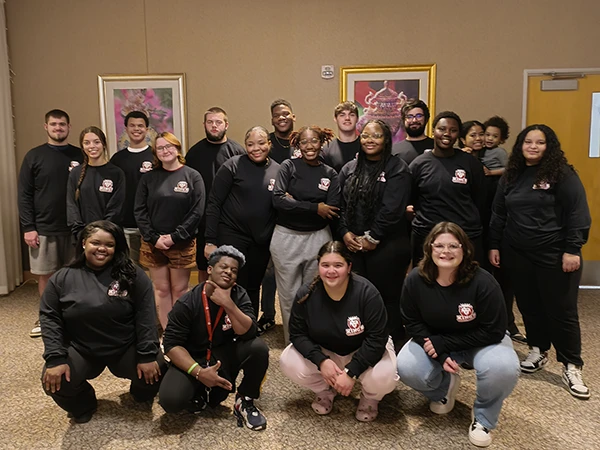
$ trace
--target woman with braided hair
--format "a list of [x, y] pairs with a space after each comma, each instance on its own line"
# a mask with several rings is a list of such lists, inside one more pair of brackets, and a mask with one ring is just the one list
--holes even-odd
[[391, 155], [392, 135], [387, 123], [379, 120], [371, 120], [365, 125], [360, 136], [361, 148], [357, 158], [344, 166], [340, 174], [340, 183], [342, 194], [340, 233], [348, 249], [353, 253], [352, 260], [356, 272], [368, 279], [375, 285], [381, 294], [387, 310], [388, 321], [387, 330], [395, 340], [403, 339], [404, 333], [400, 317], [399, 302], [404, 278], [410, 261], [410, 241], [406, 219], [404, 212], [409, 203], [412, 180], [406, 162]]
[[88, 223], [98, 220], [107, 220], [122, 226], [123, 206], [125, 202], [125, 176], [123, 171], [109, 161], [106, 136], [102, 130], [94, 126], [89, 126], [80, 133], [80, 145], [83, 151], [84, 159], [83, 163], [71, 171], [67, 188], [67, 222], [75, 238]]
[[365, 278], [352, 273], [352, 256], [341, 241], [330, 241], [323, 245], [318, 253], [318, 274], [312, 283], [304, 285], [296, 295], [289, 324], [291, 344], [281, 353], [280, 364], [283, 373], [297, 384], [310, 389], [317, 395], [311, 406], [318, 415], [330, 414], [336, 394], [349, 396], [357, 379], [361, 382], [362, 390], [356, 413], [357, 420], [364, 422], [372, 421], [377, 417], [379, 401], [396, 387], [397, 377], [394, 348], [386, 330], [387, 314], [382, 298], [374, 285]]
[[334, 138], [333, 130], [316, 126], [305, 126], [290, 136], [290, 145], [301, 150], [301, 158], [285, 160], [281, 165], [274, 184], [273, 195], [273, 204], [278, 214], [270, 246], [270, 250], [274, 266], [283, 323], [285, 342], [289, 343], [288, 324], [294, 296], [300, 287], [312, 279], [317, 271], [317, 263], [314, 256], [322, 245], [332, 238], [330, 227], [332, 220], [338, 217], [339, 189], [337, 171], [322, 162], [319, 157], [322, 146]]

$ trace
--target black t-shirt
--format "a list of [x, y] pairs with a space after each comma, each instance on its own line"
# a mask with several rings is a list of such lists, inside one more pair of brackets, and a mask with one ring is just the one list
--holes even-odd
[[43, 144], [29, 151], [26, 155], [21, 166], [18, 181], [18, 203], [21, 226], [24, 232], [36, 231], [41, 235], [48, 236], [70, 234], [70, 228], [67, 224], [67, 208], [66, 203], [69, 174], [72, 169], [83, 162], [82, 150], [69, 144], [62, 146]]
[[425, 139], [415, 141], [411, 140], [404, 140], [393, 144], [392, 150], [392, 154], [397, 156], [404, 160], [409, 165], [416, 157], [422, 154], [427, 150], [433, 149], [434, 145], [433, 139], [429, 137], [425, 137]]
[[139, 181], [144, 174], [152, 170], [153, 160], [152, 150], [149, 146], [140, 151], [132, 151], [126, 148], [115, 153], [110, 160], [112, 164], [120, 168], [124, 173], [125, 177], [126, 191], [123, 221], [123, 226], [127, 228], [136, 228], [137, 226], [134, 215], [134, 210], [135, 198]]
[[290, 146], [290, 140], [277, 137], [273, 132], [268, 135], [272, 145], [270, 153], [270, 157], [275, 161], [280, 164], [287, 159], [301, 158], [301, 154], [299, 150]]
[[323, 162], [333, 168], [339, 173], [344, 165], [356, 158], [357, 154], [360, 150], [360, 139], [358, 138], [351, 142], [343, 142], [336, 138], [324, 146], [321, 151], [320, 157]]
[[388, 338], [386, 330], [387, 314], [381, 295], [370, 281], [356, 274], [351, 274], [345, 295], [337, 302], [330, 298], [321, 281], [317, 284], [314, 290], [303, 303], [297, 301], [309, 292], [309, 283], [298, 290], [293, 306], [289, 323], [290, 341], [299, 352], [318, 367], [323, 360], [329, 358], [322, 352], [321, 347], [340, 355], [346, 355], [356, 351], [347, 367], [353, 376], [359, 376], [370, 367], [374, 366], [383, 356]]
[[288, 159], [282, 163], [276, 178], [273, 194], [273, 203], [278, 213], [276, 224], [298, 231], [316, 231], [325, 228], [330, 222], [318, 215], [318, 204], [322, 202], [330, 206], [339, 206], [340, 198], [340, 189], [338, 181], [338, 176], [334, 169], [322, 163], [316, 166], [309, 165], [302, 159]]
[[218, 237], [221, 231], [225, 230], [249, 237], [257, 244], [269, 244], [275, 224], [276, 213], [273, 204], [273, 190], [276, 177], [280, 167], [278, 163], [269, 159], [261, 164], [254, 163], [247, 155], [235, 156], [224, 163], [216, 174], [206, 210], [206, 230], [205, 237], [207, 243], [220, 244]]

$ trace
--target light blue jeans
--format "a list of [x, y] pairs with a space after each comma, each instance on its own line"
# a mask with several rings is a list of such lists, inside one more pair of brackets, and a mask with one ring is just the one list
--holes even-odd
[[[477, 386], [477, 394], [473, 409], [474, 415], [478, 422], [487, 428], [492, 429], [497, 426], [498, 419], [504, 399], [508, 397], [516, 385], [520, 372], [519, 360], [513, 348], [510, 337], [506, 335], [501, 342], [497, 344], [450, 353], [450, 357], [459, 364], [464, 362], [472, 366], [476, 370]], [[428, 356], [422, 347], [411, 339], [406, 343], [397, 356], [397, 368], [401, 381], [413, 389], [422, 393], [431, 401], [438, 401], [445, 397], [449, 388], [450, 374], [443, 370], [442, 364]]]

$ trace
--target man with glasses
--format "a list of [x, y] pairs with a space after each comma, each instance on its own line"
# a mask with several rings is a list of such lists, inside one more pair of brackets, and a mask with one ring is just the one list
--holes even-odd
[[139, 266], [139, 254], [141, 243], [141, 236], [134, 215], [134, 206], [137, 187], [142, 176], [153, 169], [153, 157], [152, 150], [147, 140], [149, 121], [148, 117], [143, 111], [132, 111], [125, 116], [124, 123], [128, 139], [127, 146], [112, 156], [111, 162], [122, 170], [125, 174], [126, 188], [123, 224], [125, 235], [129, 246], [131, 259]]
[[[246, 154], [245, 149], [237, 142], [228, 138], [226, 134], [229, 126], [227, 114], [224, 109], [217, 107], [211, 107], [205, 112], [203, 123], [206, 137], [191, 147], [185, 156], [186, 165], [198, 171], [204, 180], [206, 199], [208, 199], [216, 172], [225, 161], [234, 156]], [[207, 277], [207, 262], [204, 256], [205, 238], [205, 213], [198, 229], [196, 260], [199, 272], [198, 276], [199, 282], [205, 281]]]
[[433, 139], [425, 135], [425, 129], [430, 117], [430, 112], [428, 107], [422, 100], [414, 99], [409, 99], [402, 108], [401, 113], [403, 123], [407, 136], [405, 140], [394, 144], [392, 148], [392, 154], [399, 157], [409, 164], [418, 156], [422, 154], [427, 150], [433, 149]]

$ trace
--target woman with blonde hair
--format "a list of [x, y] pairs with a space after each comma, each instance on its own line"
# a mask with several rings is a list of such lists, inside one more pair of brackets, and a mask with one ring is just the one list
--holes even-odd
[[187, 292], [191, 268], [195, 267], [196, 245], [195, 238], [200, 221], [204, 212], [205, 194], [204, 184], [201, 175], [195, 170], [185, 165], [181, 143], [171, 132], [163, 132], [156, 137], [152, 150], [154, 155], [154, 169], [142, 177], [136, 194], [135, 209], [135, 217], [143, 239], [140, 251], [140, 263], [149, 269], [154, 287], [160, 324], [165, 330], [168, 314], [179, 297]]

